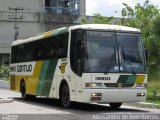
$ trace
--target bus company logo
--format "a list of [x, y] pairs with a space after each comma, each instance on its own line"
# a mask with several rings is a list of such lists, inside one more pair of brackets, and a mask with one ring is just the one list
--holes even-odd
[[95, 77], [95, 80], [109, 80], [107, 81], [111, 80], [111, 77]]
[[62, 74], [66, 73], [65, 72], [65, 68], [67, 64], [68, 63], [62, 63], [61, 66], [59, 66], [60, 69]]
[[32, 64], [27, 64], [29, 65], [23, 65], [11, 66], [10, 68], [10, 72], [32, 72]]

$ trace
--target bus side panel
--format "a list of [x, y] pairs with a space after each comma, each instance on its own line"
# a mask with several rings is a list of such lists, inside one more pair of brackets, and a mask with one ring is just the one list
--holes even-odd
[[10, 89], [14, 91], [16, 90], [16, 84], [15, 86], [16, 82], [15, 74], [13, 75], [14, 74], [10, 75]]
[[29, 76], [27, 76], [27, 82], [26, 80], [27, 84], [26, 85], [28, 86], [26, 87], [27, 89], [27, 94], [36, 95], [36, 90], [39, 78], [40, 73], [42, 66], [43, 61], [37, 61], [34, 69], [33, 75]]
[[43, 62], [40, 73], [39, 78], [39, 79], [36, 89], [37, 87], [36, 91], [36, 95], [43, 96], [49, 96], [50, 90], [51, 90], [51, 86], [53, 79], [53, 78], [55, 71], [57, 65], [58, 59], [53, 59], [44, 61]]
[[11, 74], [11, 90], [13, 90], [19, 92], [20, 92], [20, 87], [22, 79], [25, 83], [26, 87], [26, 93], [31, 95], [48, 96], [51, 90], [51, 85], [53, 81], [53, 78], [55, 71], [57, 65], [58, 59], [51, 59], [49, 60], [42, 61], [38, 61], [27, 63], [22, 63], [14, 64], [13, 66], [17, 68], [18, 65], [27, 66], [28, 64], [32, 66], [31, 67], [33, 71], [25, 71], [24, 73], [24, 69], [21, 69], [21, 71], [13, 71], [15, 72]]

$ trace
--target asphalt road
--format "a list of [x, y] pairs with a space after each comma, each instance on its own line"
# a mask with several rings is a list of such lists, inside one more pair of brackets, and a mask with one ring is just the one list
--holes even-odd
[[[11, 98], [15, 101], [8, 103], [0, 103], [0, 120], [3, 119], [8, 118], [18, 120], [29, 120], [27, 119], [33, 120], [31, 119], [38, 120], [91, 120], [95, 119], [100, 120], [104, 120], [108, 119], [112, 120], [113, 118], [125, 120], [131, 119], [134, 120], [134, 118], [144, 120], [142, 119], [146, 120], [146, 118], [153, 119], [160, 119], [159, 113], [160, 116], [160, 111], [160, 109], [148, 108], [141, 108], [130, 106], [124, 105], [123, 104], [121, 108], [117, 110], [113, 110], [105, 104], [103, 105], [95, 105], [78, 103], [74, 103], [74, 106], [70, 109], [66, 109], [62, 107], [61, 106], [58, 101], [58, 100], [41, 97], [39, 97], [35, 100], [30, 101], [26, 101], [22, 100], [19, 93], [17, 93], [13, 92], [8, 89], [3, 87], [4, 88], [0, 88], [0, 97]], [[0, 80], [0, 86], [5, 83], [2, 83]]]
[[0, 88], [3, 89], [9, 89], [9, 81], [0, 80]]

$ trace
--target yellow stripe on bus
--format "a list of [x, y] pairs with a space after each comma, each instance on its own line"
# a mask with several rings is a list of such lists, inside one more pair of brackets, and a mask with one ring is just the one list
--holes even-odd
[[48, 32], [44, 33], [44, 38], [47, 38], [52, 36], [52, 32]]
[[29, 89], [27, 89], [26, 93], [34, 95], [36, 94], [36, 91], [38, 82], [41, 69], [43, 61], [37, 61], [35, 65], [34, 71], [32, 76], [27, 76], [27, 85]]
[[136, 82], [134, 83], [141, 84], [142, 84], [145, 78], [145, 75], [137, 75], [136, 80]]

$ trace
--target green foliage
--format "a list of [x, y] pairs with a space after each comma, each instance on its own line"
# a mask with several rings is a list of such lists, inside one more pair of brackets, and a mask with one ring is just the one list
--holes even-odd
[[[95, 13], [97, 14], [94, 14], [94, 18], [92, 23], [95, 24], [111, 24], [112, 20], [114, 17], [105, 17], [99, 14], [100, 13]], [[90, 22], [86, 19], [81, 19], [81, 23], [83, 24], [87, 24]]]
[[147, 97], [147, 102], [149, 102], [159, 104], [160, 107], [160, 100], [159, 102], [160, 96], [160, 89], [159, 85], [160, 87], [160, 82], [156, 81], [150, 81], [148, 84]]
[[0, 78], [8, 78], [9, 76], [9, 67], [7, 66], [0, 66]]
[[[157, 16], [154, 16], [156, 17], [152, 19], [152, 24], [150, 32], [150, 35], [146, 41], [146, 44], [150, 54], [150, 57], [149, 62], [151, 67], [157, 66], [155, 67], [158, 68], [160, 68], [159, 65], [160, 67], [160, 15]], [[160, 69], [157, 69], [159, 70], [160, 70]]]
[[98, 24], [111, 24], [111, 22], [113, 18], [114, 17], [107, 17], [101, 16], [101, 15], [97, 13], [98, 14], [94, 14], [95, 17], [94, 18], [93, 23]]
[[[128, 5], [129, 4], [123, 3], [124, 7], [121, 11], [122, 18], [123, 18], [121, 23], [123, 24], [121, 25], [124, 25], [138, 28], [142, 30], [143, 36], [144, 34], [146, 38], [147, 37], [149, 36], [149, 30], [151, 30], [146, 28], [150, 28], [151, 24], [152, 18], [154, 18], [159, 12], [158, 8], [154, 6], [155, 5], [149, 3], [149, 0], [146, 0], [144, 4], [142, 5], [138, 4], [133, 8]], [[125, 22], [124, 20], [125, 17]]]
[[81, 23], [83, 24], [87, 24], [90, 23], [86, 20], [88, 19], [83, 19], [85, 18], [81, 19]]

